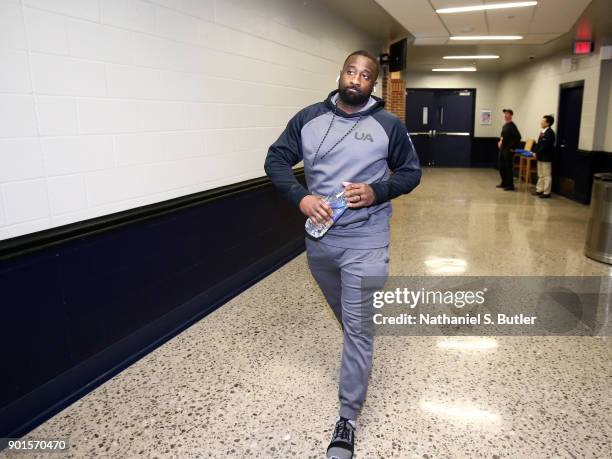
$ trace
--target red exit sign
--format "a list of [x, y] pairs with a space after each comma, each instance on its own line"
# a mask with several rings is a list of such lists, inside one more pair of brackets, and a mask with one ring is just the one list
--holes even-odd
[[591, 41], [581, 40], [583, 41], [576, 41], [574, 42], [573, 53], [577, 55], [589, 54], [593, 52], [593, 42]]

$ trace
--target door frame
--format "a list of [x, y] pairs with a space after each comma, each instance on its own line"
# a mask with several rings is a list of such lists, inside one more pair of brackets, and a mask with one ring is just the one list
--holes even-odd
[[[559, 155], [560, 151], [559, 142], [561, 139], [561, 129], [563, 118], [561, 111], [562, 96], [564, 91], [570, 89], [581, 88], [583, 92], [582, 97], [582, 106], [584, 103], [584, 95], [585, 79], [562, 83], [559, 86], [557, 109], [557, 117], [556, 121], [557, 129], [557, 143], [555, 146], [555, 155], [556, 161], [559, 161]], [[555, 161], [553, 158], [552, 177], [553, 192], [569, 197], [573, 196], [575, 191], [575, 177], [562, 177], [558, 175], [558, 171], [555, 165]], [[581, 123], [578, 134], [578, 141], [577, 150], [579, 150], [580, 131]], [[582, 111], [580, 114], [580, 122], [582, 115]]]

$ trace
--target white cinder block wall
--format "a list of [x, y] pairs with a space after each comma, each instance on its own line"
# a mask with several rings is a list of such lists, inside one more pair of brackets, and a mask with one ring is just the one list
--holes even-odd
[[267, 149], [297, 110], [322, 98], [336, 86], [335, 78], [347, 53], [361, 47], [377, 53], [381, 46], [315, 1], [277, 0], [0, 0], [0, 240], [176, 197], [264, 175], [263, 163]]

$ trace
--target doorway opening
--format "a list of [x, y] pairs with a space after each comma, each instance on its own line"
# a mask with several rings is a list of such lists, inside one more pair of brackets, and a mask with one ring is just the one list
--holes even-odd
[[559, 85], [560, 86], [557, 131], [557, 141], [556, 154], [553, 160], [552, 168], [553, 172], [553, 191], [559, 194], [573, 198], [575, 194], [576, 182], [576, 171], [582, 108], [584, 85], [584, 80]]

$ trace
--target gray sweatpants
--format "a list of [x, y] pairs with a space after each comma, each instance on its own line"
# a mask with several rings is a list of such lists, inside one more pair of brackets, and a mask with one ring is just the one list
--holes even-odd
[[[331, 308], [339, 321], [343, 325], [344, 335], [339, 389], [340, 409], [340, 416], [355, 420], [365, 400], [372, 360], [373, 345], [372, 326], [364, 326], [365, 322], [371, 324], [372, 313], [371, 298], [374, 291], [383, 289], [388, 272], [388, 247], [369, 249], [351, 249], [335, 247], [306, 237], [306, 246], [308, 263], [313, 276], [317, 282]], [[376, 282], [368, 282], [368, 287], [362, 291], [362, 280], [364, 276], [377, 276]], [[364, 301], [370, 307], [362, 307], [362, 297]]]

